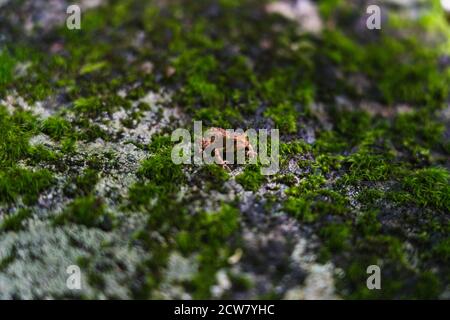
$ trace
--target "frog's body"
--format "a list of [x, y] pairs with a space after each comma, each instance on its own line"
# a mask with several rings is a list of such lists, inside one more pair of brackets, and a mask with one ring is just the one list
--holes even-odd
[[216, 159], [216, 163], [220, 165], [225, 169], [230, 170], [228, 166], [227, 167], [228, 162], [224, 160], [222, 156], [223, 152], [228, 152], [231, 150], [227, 150], [228, 141], [232, 140], [234, 147], [234, 152], [241, 150], [245, 150], [246, 155], [251, 158], [257, 155], [253, 148], [246, 133], [242, 133], [230, 132], [224, 129], [220, 128], [213, 127], [208, 130], [208, 137], [202, 139], [202, 148], [203, 150], [215, 141], [216, 137], [223, 139], [222, 143], [223, 147], [214, 149], [214, 156]]

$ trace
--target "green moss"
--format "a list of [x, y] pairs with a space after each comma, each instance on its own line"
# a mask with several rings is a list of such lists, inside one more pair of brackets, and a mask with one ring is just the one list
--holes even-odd
[[199, 184], [204, 185], [206, 191], [212, 189], [222, 191], [224, 190], [224, 183], [229, 179], [229, 175], [227, 171], [221, 167], [215, 164], [211, 164], [209, 165], [205, 165], [196, 173], [195, 180]]
[[[374, 258], [366, 257], [360, 260], [352, 262], [348, 268], [346, 276], [338, 281], [338, 286], [342, 286], [342, 280], [345, 280], [346, 282], [351, 284], [350, 289], [351, 291], [346, 295], [351, 299], [382, 299], [386, 297], [391, 297], [399, 299], [403, 299], [406, 297], [402, 294], [407, 288], [407, 283], [411, 281], [411, 279], [415, 277], [414, 273], [408, 270], [393, 269], [393, 265], [387, 264], [380, 266], [382, 279], [381, 286], [382, 290], [369, 290], [366, 285], [366, 282], [369, 275], [366, 272], [368, 265], [377, 265], [378, 261]], [[385, 276], [389, 273], [389, 278]], [[386, 268], [390, 271], [387, 273]]]
[[348, 157], [345, 161], [346, 164], [349, 165], [348, 173], [342, 178], [345, 183], [358, 183], [364, 181], [382, 181], [388, 179], [388, 178], [394, 169], [394, 164], [390, 163], [392, 160], [381, 155], [371, 154], [362, 152], [360, 153], [355, 153]]
[[[440, 107], [442, 102], [448, 94], [448, 89], [444, 84], [443, 78], [448, 81], [446, 74], [439, 71], [437, 67], [437, 57], [435, 52], [413, 38], [401, 39], [386, 38], [382, 39], [381, 43], [370, 47], [371, 50], [367, 50], [367, 60], [370, 64], [369, 74], [373, 76], [378, 83], [378, 87], [383, 96], [388, 103], [399, 102], [407, 102], [415, 104], [421, 104], [430, 105], [434, 107]], [[396, 64], [395, 68], [385, 68], [395, 62]], [[384, 66], [384, 72], [380, 72], [378, 68]], [[397, 63], [393, 58], [398, 58]]]
[[74, 101], [74, 110], [79, 114], [84, 114], [87, 116], [91, 117], [95, 117], [99, 115], [104, 110], [103, 107], [104, 107], [102, 102], [99, 97], [98, 97], [92, 96], [94, 97], [90, 97], [84, 98], [86, 97], [78, 98], [78, 99]]
[[450, 174], [445, 168], [426, 168], [417, 170], [413, 174], [405, 176], [402, 182], [402, 186], [410, 195], [409, 200], [412, 201], [421, 206], [432, 206], [438, 209], [444, 210], [448, 212], [450, 211]]
[[[7, 89], [14, 88], [24, 99], [30, 103], [41, 100], [42, 101], [52, 93], [52, 87], [48, 80], [48, 74], [44, 74], [39, 72], [42, 67], [41, 63], [47, 58], [39, 50], [28, 44], [21, 43], [21, 41], [15, 41], [13, 44], [7, 43], [0, 52], [0, 62], [1, 66], [0, 73], [0, 92], [5, 94]], [[17, 68], [21, 64], [27, 67], [24, 75], [19, 73]], [[23, 77], [27, 77], [27, 81], [22, 81]]]
[[398, 115], [394, 120], [394, 122], [392, 130], [393, 142], [397, 147], [400, 150], [408, 153], [409, 157], [417, 163], [429, 162], [431, 159], [430, 150], [434, 149], [440, 152], [446, 152], [445, 141], [443, 135], [444, 129], [444, 125], [435, 120], [428, 110], [422, 110]]
[[338, 170], [341, 168], [344, 157], [340, 155], [335, 156], [322, 154], [317, 156], [314, 163], [312, 164], [312, 168], [316, 170], [320, 170], [323, 173], [329, 173], [329, 172]]
[[448, 263], [450, 260], [450, 237], [447, 237], [433, 246], [433, 255], [439, 260], [443, 261], [444, 263]]
[[67, 135], [72, 131], [71, 125], [68, 121], [63, 118], [57, 116], [53, 116], [46, 119], [42, 122], [42, 129], [41, 127], [42, 132], [48, 135], [52, 138], [59, 141], [60, 140]]
[[65, 193], [71, 196], [86, 196], [90, 194], [94, 191], [96, 185], [99, 179], [99, 175], [97, 171], [93, 169], [88, 168], [80, 175], [72, 179], [65, 189]]
[[307, 192], [313, 192], [319, 190], [321, 186], [323, 186], [326, 180], [322, 174], [316, 174], [310, 175], [301, 180], [298, 186], [292, 188], [287, 191], [287, 194], [295, 196], [297, 196]]
[[35, 117], [29, 113], [19, 111], [9, 115], [5, 107], [0, 106], [0, 167], [7, 167], [11, 166], [21, 159], [27, 156], [29, 148], [28, 139], [36, 132], [37, 124]]
[[374, 129], [372, 131], [367, 129], [373, 126], [374, 122], [367, 112], [361, 111], [340, 110], [336, 108], [330, 108], [328, 114], [333, 120], [333, 130], [331, 131], [322, 130], [313, 146], [314, 153], [316, 156], [320, 156], [324, 153], [341, 153], [344, 151], [349, 151], [358, 144], [365, 145], [369, 139], [373, 144], [373, 141], [380, 132]]
[[425, 146], [430, 147], [439, 142], [444, 130], [443, 124], [439, 123], [433, 119], [427, 110], [422, 110], [420, 111], [415, 111], [408, 113], [399, 114], [394, 120], [393, 130], [394, 130], [393, 134], [401, 138], [403, 143], [407, 142], [407, 140], [416, 141]]
[[[148, 159], [144, 160], [138, 172], [139, 181], [129, 189], [129, 203], [131, 209], [138, 209], [148, 214], [148, 220], [142, 231], [136, 234], [136, 238], [143, 242], [145, 246], [152, 254], [152, 258], [148, 261], [142, 267], [148, 275], [144, 284], [135, 294], [139, 297], [151, 297], [153, 290], [157, 289], [164, 276], [161, 273], [167, 262], [171, 251], [175, 250], [187, 256], [196, 255], [199, 263], [199, 271], [191, 281], [180, 284], [188, 289], [197, 298], [210, 297], [209, 287], [215, 282], [215, 273], [227, 264], [227, 259], [231, 254], [231, 250], [226, 243], [231, 236], [235, 233], [239, 225], [239, 212], [229, 205], [225, 205], [217, 212], [202, 212], [199, 207], [192, 212], [188, 211], [188, 203], [192, 200], [178, 193], [186, 178], [180, 166], [172, 163], [170, 155], [172, 143], [168, 136], [154, 136], [148, 150], [153, 154]], [[214, 165], [202, 167], [192, 179], [201, 184], [206, 183], [218, 188], [228, 179], [228, 175], [221, 167]], [[154, 241], [152, 234], [157, 233], [162, 241]]]
[[23, 222], [28, 219], [31, 215], [31, 211], [27, 209], [19, 209], [18, 212], [11, 215], [6, 216], [2, 222], [0, 226], [0, 230], [8, 232], [8, 231], [12, 231], [16, 232], [20, 231], [23, 227]]
[[[65, 170], [78, 140], [115, 140], [100, 128], [98, 120], [121, 107], [127, 109], [150, 90], [157, 92], [166, 89], [174, 93], [170, 105], [178, 105], [188, 117], [204, 121], [206, 125], [227, 128], [268, 126], [269, 117], [290, 142], [281, 144], [282, 161], [299, 159], [300, 175], [279, 173], [275, 181], [289, 186], [282, 208], [312, 229], [322, 242], [321, 255], [345, 271], [343, 281], [337, 280], [340, 296], [354, 298], [384, 298], [439, 297], [448, 269], [448, 169], [449, 142], [445, 139], [445, 125], [435, 112], [448, 98], [449, 69], [442, 62], [448, 54], [447, 28], [441, 9], [425, 10], [419, 23], [407, 22], [390, 11], [381, 33], [366, 37], [353, 29], [361, 17], [354, 8], [339, 0], [321, 1], [318, 5], [324, 21], [324, 30], [319, 37], [299, 32], [297, 24], [278, 15], [266, 14], [262, 3], [254, 0], [244, 1], [227, 0], [194, 2], [174, 1], [162, 4], [126, 0], [111, 2], [83, 13], [83, 30], [67, 30], [65, 26], [31, 38], [21, 31], [17, 37], [6, 27], [6, 47], [0, 51], [0, 93], [4, 97], [14, 91], [29, 102], [63, 97], [74, 104], [42, 122], [16, 104], [11, 115], [0, 105], [0, 202], [10, 204], [29, 197], [35, 199], [49, 184], [39, 170], [16, 169], [16, 162]], [[144, 284], [134, 292], [138, 298], [150, 298], [160, 289], [170, 252], [179, 251], [188, 257], [197, 256], [200, 268], [194, 280], [179, 284], [196, 298], [209, 298], [216, 271], [227, 267], [226, 259], [235, 249], [233, 241], [238, 229], [239, 211], [227, 203], [218, 212], [206, 213], [201, 210], [202, 196], [188, 189], [193, 186], [221, 190], [229, 175], [217, 165], [204, 166], [185, 178], [183, 168], [171, 162], [169, 136], [153, 136], [151, 145], [138, 147], [150, 153], [138, 171], [138, 181], [130, 188], [128, 197], [121, 208], [145, 214], [148, 220], [134, 238], [151, 256], [137, 268]], [[75, 188], [70, 196], [78, 197], [61, 215], [61, 223], [79, 223], [102, 228], [106, 209], [92, 193], [99, 174], [116, 164], [105, 153], [83, 159], [89, 169], [72, 181]], [[266, 180], [257, 166], [248, 166], [236, 179], [247, 190], [257, 191]], [[365, 286], [368, 264], [381, 264], [383, 274], [383, 291], [369, 291]], [[28, 139], [41, 131], [60, 142], [58, 147], [29, 146]], [[150, 107], [142, 103], [123, 124], [131, 128]], [[31, 62], [25, 81], [16, 78], [15, 69], [19, 62]], [[41, 45], [48, 37], [63, 44], [62, 52], [49, 54], [47, 45]], [[313, 130], [317, 140], [310, 146], [300, 139], [303, 126]], [[266, 194], [266, 211], [279, 207], [280, 199]], [[22, 213], [16, 213], [7, 224], [12, 229], [20, 228]], [[361, 101], [378, 103], [370, 113], [360, 110]], [[103, 287], [105, 278], [87, 275], [96, 286]], [[148, 75], [139, 68], [149, 60], [154, 66]], [[144, 29], [146, 40], [136, 46], [136, 37]], [[336, 105], [338, 96], [351, 102], [345, 107]], [[398, 105], [408, 105], [408, 112], [396, 114]], [[77, 115], [70, 123], [63, 118], [72, 111]], [[403, 248], [403, 242], [413, 246], [413, 254]], [[126, 98], [119, 97], [117, 92], [125, 88]], [[406, 262], [414, 257], [414, 270]], [[278, 293], [271, 292], [266, 296], [279, 297]]]
[[141, 167], [137, 170], [137, 175], [142, 180], [131, 187], [129, 196], [132, 204], [136, 206], [148, 204], [153, 199], [158, 199], [164, 203], [173, 197], [180, 187], [186, 180], [185, 176], [182, 169], [182, 165], [177, 165], [172, 162], [171, 156], [171, 152], [173, 144], [168, 136], [154, 136], [150, 145], [146, 148], [154, 154], [141, 163]]
[[[99, 138], [103, 139], [105, 141], [109, 141], [111, 140], [111, 136], [103, 129], [98, 125], [93, 123], [86, 119], [83, 119], [76, 122], [82, 128], [80, 133], [77, 134], [77, 138], [88, 141], [94, 141]], [[75, 142], [75, 138], [71, 138], [67, 140], [64, 140], [69, 143], [69, 145], [65, 145], [70, 148], [72, 143]]]
[[301, 221], [309, 223], [315, 221], [316, 217], [314, 213], [310, 209], [311, 203], [304, 198], [300, 198], [290, 197], [284, 202], [284, 210], [292, 215]]
[[163, 186], [159, 186], [152, 183], [137, 183], [130, 187], [128, 198], [129, 198], [129, 207], [138, 209], [148, 205], [156, 198], [157, 199], [165, 194], [165, 190]]
[[325, 30], [323, 38], [323, 46], [322, 51], [325, 56], [317, 55], [317, 63], [320, 68], [329, 68], [336, 65], [347, 77], [336, 77], [332, 79], [319, 79], [321, 91], [319, 93], [332, 98], [334, 92], [345, 92], [350, 95], [355, 96], [361, 95], [355, 89], [344, 80], [350, 75], [361, 72], [372, 81], [372, 89], [369, 93], [371, 99], [390, 104], [402, 102], [417, 105], [428, 105], [434, 107], [440, 107], [448, 93], [448, 87], [444, 85], [448, 80], [449, 73], [440, 71], [437, 66], [438, 60], [438, 50], [430, 49], [430, 46], [425, 46], [414, 37], [395, 37], [390, 34], [396, 34], [396, 30], [389, 30], [389, 25], [387, 30], [376, 40], [365, 45], [361, 45], [339, 30]]
[[187, 94], [194, 96], [199, 95], [205, 103], [218, 105], [223, 104], [224, 100], [223, 94], [215, 84], [200, 78], [194, 77], [188, 78], [187, 89]]
[[432, 299], [436, 297], [441, 293], [443, 289], [443, 285], [439, 278], [436, 274], [431, 271], [424, 271], [419, 277], [415, 286], [415, 290], [418, 299]]
[[[227, 246], [230, 237], [235, 234], [239, 225], [239, 211], [229, 205], [225, 205], [217, 212], [188, 212], [186, 204], [191, 200], [174, 197], [175, 187], [168, 190], [151, 183], [135, 185], [129, 192], [138, 200], [132, 202], [134, 206], [140, 202], [139, 208], [149, 213], [148, 221], [144, 229], [137, 236], [152, 253], [152, 259], [146, 262], [144, 267], [149, 273], [145, 284], [139, 292], [137, 296], [146, 297], [151, 296], [152, 290], [158, 287], [163, 275], [160, 272], [167, 262], [171, 250], [176, 250], [187, 256], [196, 255], [199, 265], [199, 270], [192, 280], [181, 283], [197, 298], [205, 298], [210, 296], [210, 288], [215, 282], [215, 275], [218, 270], [226, 266], [228, 257], [232, 254], [233, 250]], [[157, 232], [163, 241], [154, 241], [151, 235]], [[155, 201], [145, 201], [139, 200], [146, 195]]]
[[297, 179], [295, 175], [290, 173], [286, 174], [280, 174], [276, 175], [276, 179], [275, 181], [286, 185], [289, 186], [293, 186], [297, 183]]
[[39, 194], [50, 187], [54, 181], [52, 175], [47, 169], [32, 171], [16, 167], [12, 167], [0, 170], [0, 203], [11, 203], [17, 201], [20, 197], [27, 204], [31, 204], [37, 201]]
[[[239, 226], [239, 211], [236, 209], [228, 205], [224, 205], [219, 212], [203, 212], [199, 214], [193, 219], [189, 219], [190, 225], [184, 227], [185, 231], [181, 231], [177, 236], [177, 244], [178, 248], [181, 252], [186, 253], [198, 250], [202, 250], [206, 247], [218, 248], [222, 247], [222, 242], [226, 240]], [[203, 257], [210, 259], [211, 257]]]
[[10, 54], [7, 50], [1, 50], [0, 53], [0, 82], [0, 86], [3, 86], [9, 83], [13, 78], [13, 72], [16, 62], [15, 56]]
[[237, 176], [236, 177], [236, 181], [243, 186], [244, 189], [248, 191], [257, 191], [261, 186], [265, 179], [264, 175], [262, 175], [260, 170], [260, 166], [258, 165], [251, 164], [251, 165], [246, 166], [243, 173], [242, 173]]
[[320, 230], [320, 237], [324, 240], [326, 248], [332, 252], [345, 250], [349, 248], [349, 243], [348, 241], [351, 234], [351, 230], [349, 226], [345, 224], [334, 223], [328, 225], [324, 227]]
[[264, 116], [271, 118], [274, 122], [276, 127], [283, 133], [297, 133], [297, 128], [298, 114], [295, 109], [294, 106], [287, 102], [278, 104], [274, 107], [269, 108], [265, 111]]
[[314, 144], [313, 148], [315, 154], [330, 153], [336, 153], [341, 152], [348, 148], [349, 146], [346, 141], [338, 136], [335, 132], [331, 131], [322, 131], [318, 139]]
[[232, 283], [232, 287], [237, 291], [246, 291], [251, 289], [254, 287], [254, 283], [251, 277], [246, 275], [236, 274], [231, 273], [229, 276]]
[[199, 271], [190, 284], [194, 293], [194, 298], [205, 298], [210, 296], [210, 288], [215, 282], [215, 273], [222, 267], [227, 266], [227, 258], [233, 253], [230, 249], [223, 245], [237, 230], [239, 226], [239, 211], [228, 205], [223, 205], [219, 212], [207, 213], [201, 213], [194, 218], [190, 220], [189, 224], [176, 236], [177, 248], [185, 253], [194, 252], [198, 251]]
[[355, 226], [358, 230], [364, 237], [375, 236], [379, 234], [382, 226], [378, 218], [378, 211], [376, 210], [371, 210], [369, 211], [364, 212], [359, 216], [357, 217]]
[[158, 154], [153, 156], [143, 161], [138, 173], [139, 176], [144, 177], [154, 184], [163, 186], [178, 185], [183, 182], [185, 178], [181, 165], [177, 165], [173, 163], [171, 158], [170, 149], [168, 149], [160, 154]]
[[367, 128], [371, 126], [372, 120], [370, 116], [367, 112], [363, 111], [359, 111], [340, 110], [336, 108], [331, 108], [330, 115], [333, 119], [334, 126], [334, 130], [342, 137], [346, 139], [347, 141], [355, 143], [359, 142], [367, 133]]
[[215, 107], [210, 107], [208, 108], [203, 108], [196, 111], [194, 117], [197, 121], [198, 120], [204, 121], [206, 125], [224, 128], [231, 128], [235, 127], [238, 123], [242, 122], [243, 118], [239, 111], [236, 109], [228, 107], [223, 110], [221, 110]]
[[71, 137], [64, 138], [61, 142], [61, 151], [66, 154], [69, 154], [75, 152], [76, 148], [76, 138], [71, 136]]
[[98, 71], [106, 67], [107, 66], [107, 62], [103, 61], [99, 61], [101, 62], [89, 63], [85, 64], [81, 69], [80, 71], [80, 75], [84, 75], [90, 73]]
[[288, 156], [301, 155], [311, 151], [311, 146], [302, 140], [295, 140], [297, 141], [293, 141], [286, 143], [280, 143], [280, 153], [285, 156]]
[[6, 257], [1, 260], [0, 261], [0, 271], [2, 271], [6, 269], [12, 262], [14, 262], [17, 257], [17, 251], [16, 247], [13, 247], [12, 252], [7, 255]]
[[334, 10], [341, 9], [341, 6], [343, 2], [342, 0], [324, 0], [326, 1], [321, 1], [318, 8], [319, 8], [320, 15], [326, 19], [328, 19], [330, 17]]
[[90, 196], [78, 198], [71, 203], [63, 213], [54, 218], [54, 223], [57, 225], [72, 223], [78, 224], [94, 228], [99, 228], [105, 230], [110, 230], [112, 227], [112, 217], [106, 210], [102, 199], [101, 199], [91, 195]]
[[49, 163], [56, 164], [61, 159], [61, 155], [40, 144], [35, 146], [34, 146], [29, 149], [29, 156], [32, 164], [36, 165], [36, 164], [44, 162]]
[[172, 145], [171, 138], [169, 135], [155, 135], [157, 136], [153, 136], [151, 142], [148, 146], [148, 151], [155, 154], [159, 152], [162, 152], [163, 149], [166, 149]]
[[318, 222], [323, 217], [328, 215], [343, 216], [347, 211], [348, 201], [346, 197], [335, 191], [325, 188], [326, 179], [322, 172], [328, 172], [328, 169], [323, 171], [321, 163], [313, 162], [310, 166], [315, 170], [314, 174], [309, 175], [304, 178], [297, 184], [286, 191], [288, 197], [284, 203], [283, 207], [286, 212], [292, 215], [301, 221], [307, 223]]
[[[22, 45], [17, 43], [11, 44], [13, 45], [7, 44], [2, 46], [2, 49], [0, 49], [0, 93], [4, 94], [4, 89], [8, 88], [8, 85], [12, 84], [14, 80], [19, 78], [21, 76], [17, 74], [16, 69], [19, 63], [28, 64], [32, 67], [40, 58], [35, 51], [29, 46]], [[34, 92], [35, 87], [31, 86], [31, 88]], [[34, 80], [29, 79], [31, 83]]]
[[301, 186], [291, 188], [286, 192], [289, 196], [284, 203], [284, 210], [298, 219], [303, 222], [309, 223], [318, 221], [318, 219], [327, 215], [343, 216], [347, 211], [348, 202], [346, 198], [334, 191], [325, 189], [305, 189], [304, 186], [307, 185], [303, 182]]

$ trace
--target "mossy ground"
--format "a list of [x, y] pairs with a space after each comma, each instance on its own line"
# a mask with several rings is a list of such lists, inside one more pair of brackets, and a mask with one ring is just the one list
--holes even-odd
[[[101, 5], [82, 12], [82, 30], [67, 30], [64, 25], [65, 10], [58, 12], [60, 23], [36, 21], [30, 32], [13, 18], [17, 11], [30, 16], [32, 8], [24, 1], [7, 1], [1, 9], [5, 25], [0, 52], [0, 242], [9, 243], [16, 233], [29, 240], [36, 225], [50, 228], [51, 234], [62, 231], [76, 251], [56, 262], [63, 266], [77, 263], [88, 272], [87, 290], [78, 297], [174, 298], [179, 297], [282, 298], [307, 284], [308, 270], [292, 262], [292, 252], [302, 237], [311, 245], [308, 252], [320, 264], [331, 263], [337, 271], [332, 285], [337, 296], [348, 298], [448, 298], [450, 294], [450, 145], [449, 84], [450, 28], [437, 1], [431, 1], [419, 9], [399, 8], [383, 2], [384, 16], [382, 30], [368, 30], [359, 23], [365, 16], [365, 8], [356, 1], [320, 1], [317, 7], [324, 26], [319, 35], [301, 31], [297, 23], [265, 10], [266, 1], [209, 0], [205, 1], [102, 1]], [[281, 169], [277, 176], [261, 176], [258, 165], [241, 166], [228, 173], [216, 165], [192, 166], [172, 164], [170, 132], [181, 125], [190, 129], [191, 120], [202, 120], [205, 126], [229, 128], [280, 128]], [[21, 262], [14, 245], [9, 252], [0, 251], [0, 276], [13, 274], [11, 264]], [[382, 269], [382, 290], [368, 290], [366, 268], [375, 263]], [[5, 297], [29, 297], [13, 277]], [[33, 295], [39, 297], [72, 297], [74, 293], [54, 288]], [[130, 250], [129, 266], [117, 261], [124, 250]], [[88, 242], [100, 235], [111, 240], [95, 244]], [[81, 230], [85, 238], [79, 240], [68, 230]], [[40, 271], [24, 268], [33, 278]], [[408, 10], [420, 10], [414, 20]], [[115, 279], [121, 270], [124, 278]]]

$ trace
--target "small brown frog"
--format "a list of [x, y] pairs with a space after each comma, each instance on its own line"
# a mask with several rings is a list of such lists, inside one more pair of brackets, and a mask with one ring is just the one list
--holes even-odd
[[227, 146], [227, 142], [231, 140], [234, 142], [234, 152], [241, 150], [245, 150], [245, 154], [250, 158], [254, 158], [257, 154], [254, 149], [250, 142], [247, 134], [243, 133], [229, 132], [224, 129], [220, 128], [213, 127], [208, 130], [208, 137], [202, 139], [201, 144], [202, 150], [204, 150], [215, 141], [216, 137], [222, 138], [223, 142], [222, 143], [223, 147], [214, 149], [214, 155], [217, 164], [221, 165], [226, 170], [230, 171], [230, 168], [228, 166], [229, 162], [223, 159], [222, 154], [228, 152], [226, 148]]

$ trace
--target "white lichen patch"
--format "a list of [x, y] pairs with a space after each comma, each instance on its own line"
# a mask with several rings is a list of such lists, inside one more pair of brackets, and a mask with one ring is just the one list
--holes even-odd
[[198, 272], [198, 263], [197, 256], [193, 255], [189, 257], [183, 257], [179, 252], [172, 252], [169, 257], [163, 281], [160, 285], [159, 288], [155, 294], [155, 298], [164, 299], [183, 299], [188, 300], [192, 299], [191, 295], [187, 293], [181, 284], [188, 281], [192, 280]]
[[[38, 166], [50, 170], [54, 178], [54, 185], [41, 193], [36, 204], [29, 207], [32, 215], [22, 222], [22, 229], [18, 232], [5, 232], [0, 235], [0, 260], [5, 266], [0, 273], [0, 298], [7, 299], [18, 297], [25, 299], [79, 296], [95, 298], [132, 298], [130, 282], [135, 281], [135, 270], [150, 253], [143, 252], [139, 245], [129, 246], [133, 233], [142, 229], [147, 217], [140, 212], [122, 212], [121, 205], [126, 199], [129, 188], [137, 180], [136, 173], [144, 159], [150, 156], [149, 152], [136, 146], [133, 142], [147, 143], [151, 141], [153, 135], [167, 126], [174, 125], [173, 117], [183, 119], [178, 109], [165, 107], [170, 103], [170, 95], [151, 92], [133, 104], [131, 112], [136, 111], [140, 102], [146, 102], [150, 107], [137, 122], [135, 128], [125, 128], [121, 122], [132, 115], [123, 109], [114, 114], [109, 124], [104, 126], [101, 119], [91, 119], [92, 124], [103, 125], [104, 130], [113, 138], [110, 142], [99, 139], [92, 142], [77, 141], [75, 151], [70, 153], [60, 153], [60, 143], [43, 134], [34, 135], [29, 141], [31, 146], [42, 146], [58, 153], [69, 166], [58, 167], [53, 163], [43, 163]], [[102, 199], [105, 205], [105, 211], [112, 215], [115, 222], [114, 230], [107, 232], [98, 229], [70, 223], [66, 225], [56, 227], [52, 225], [52, 219], [62, 213], [73, 200], [75, 196], [67, 195], [65, 189], [71, 187], [75, 178], [82, 175], [89, 166], [89, 159], [98, 159], [99, 178], [92, 191], [93, 195]], [[18, 108], [32, 112], [41, 120], [52, 113], [43, 102], [30, 107], [22, 97], [14, 93], [9, 95], [2, 102], [11, 113]], [[89, 262], [87, 266], [81, 269], [83, 276], [83, 289], [77, 294], [66, 288], [67, 266], [79, 263], [80, 257]], [[103, 285], [101, 292], [87, 281], [89, 273], [101, 276]], [[179, 273], [175, 270], [179, 260], [174, 257], [169, 267], [168, 275]], [[24, 207], [19, 197], [13, 208], [8, 208], [9, 215], [16, 213], [18, 208]], [[74, 120], [75, 114], [67, 112], [60, 115], [69, 121]], [[19, 166], [33, 170], [26, 162], [20, 161]], [[183, 266], [194, 267], [193, 260]]]
[[52, 113], [50, 110], [44, 107], [42, 102], [37, 102], [33, 105], [29, 105], [24, 98], [18, 95], [14, 90], [13, 92], [7, 95], [4, 99], [0, 100], [0, 105], [4, 105], [10, 114], [14, 113], [14, 111], [18, 110], [29, 111], [35, 115], [44, 119], [50, 116]]
[[277, 13], [290, 20], [296, 21], [302, 31], [314, 33], [320, 33], [323, 27], [323, 24], [318, 11], [316, 3], [309, 0], [297, 0], [295, 1], [279, 1], [273, 2], [267, 5], [266, 9], [268, 13]]
[[226, 272], [223, 268], [216, 273], [216, 284], [211, 287], [211, 292], [212, 296], [216, 298], [220, 298], [226, 292], [231, 289], [232, 285], [231, 281]]
[[115, 201], [121, 197], [125, 197], [129, 186], [137, 180], [135, 174], [139, 167], [142, 160], [146, 159], [147, 153], [130, 143], [117, 143], [105, 142], [98, 138], [94, 143], [86, 144], [80, 146], [80, 149], [91, 155], [100, 152], [101, 150], [100, 157], [102, 153], [112, 153], [114, 158], [113, 163], [114, 163], [109, 170], [104, 170], [95, 188], [97, 194], [105, 198], [106, 201], [113, 205]]
[[334, 276], [335, 273], [334, 266], [331, 262], [324, 264], [320, 264], [316, 262], [316, 255], [307, 251], [308, 241], [302, 237], [295, 247], [291, 257], [291, 262], [298, 265], [307, 272], [307, 276], [303, 285], [301, 286], [297, 286], [287, 291], [284, 297], [286, 299], [291, 299], [296, 300], [300, 299], [305, 300], [313, 300], [322, 299], [329, 300], [340, 299], [335, 293]]
[[[186, 117], [179, 107], [171, 106], [171, 94], [164, 91], [158, 93], [150, 91], [142, 98], [132, 103], [131, 108], [127, 109], [121, 108], [110, 116], [104, 117], [104, 123], [98, 123], [99, 127], [103, 130], [114, 136], [120, 136], [120, 141], [133, 142], [143, 144], [147, 144], [151, 142], [151, 137], [155, 134], [159, 133], [165, 128], [170, 127], [175, 129], [186, 123]], [[150, 110], [143, 111], [139, 119], [133, 119], [133, 114], [139, 111], [139, 106], [143, 103], [148, 105]], [[131, 119], [133, 125], [129, 128], [124, 126], [123, 121]], [[119, 95], [126, 95], [126, 90], [120, 90]]]
[[[127, 288], [135, 270], [138, 261], [145, 254], [135, 247], [129, 247], [127, 241], [121, 240], [116, 234], [106, 233], [97, 229], [90, 229], [75, 225], [58, 228], [54, 228], [46, 224], [42, 223], [31, 226], [27, 231], [4, 234], [0, 239], [0, 260], [12, 258], [10, 263], [5, 266], [0, 274], [0, 299], [10, 299], [19, 297], [23, 299], [49, 299], [60, 296], [72, 296], [99, 297], [98, 292], [87, 282], [89, 272], [97, 272], [107, 279], [104, 290], [100, 297], [130, 298], [131, 294]], [[87, 258], [91, 262], [87, 268], [80, 266], [82, 286], [80, 291], [74, 291], [69, 289], [66, 284], [68, 276], [67, 267], [78, 264], [81, 257]], [[97, 270], [96, 261], [100, 261], [110, 267]]]
[[50, 137], [44, 134], [40, 134], [30, 138], [29, 142], [30, 146], [34, 146], [41, 145], [47, 147], [54, 147], [56, 144]]

